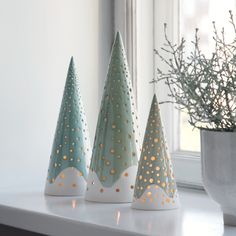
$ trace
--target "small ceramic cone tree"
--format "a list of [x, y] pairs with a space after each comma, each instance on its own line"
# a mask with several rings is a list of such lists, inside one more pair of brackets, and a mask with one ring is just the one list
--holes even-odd
[[115, 41], [113, 45], [111, 57], [102, 101], [101, 108], [98, 120], [90, 168], [87, 185], [86, 200], [92, 201], [121, 203], [122, 202], [131, 202], [132, 198], [138, 162], [137, 158], [140, 152], [139, 145], [139, 137], [137, 121], [137, 116], [135, 110], [135, 104], [125, 52], [120, 33], [117, 33]]
[[79, 89], [77, 77], [75, 70], [74, 62], [72, 57], [70, 62], [60, 111], [50, 159], [50, 163], [48, 171], [48, 176], [46, 184], [45, 194], [52, 195], [60, 195], [65, 196], [80, 195], [84, 194], [86, 187], [87, 170], [86, 169], [86, 162], [90, 157], [91, 153], [90, 144], [87, 126], [86, 119]]
[[170, 156], [168, 152], [167, 147], [164, 136], [160, 113], [157, 100], [156, 95], [154, 95], [148, 120], [145, 133], [140, 161], [139, 162], [139, 166], [135, 184], [134, 197], [132, 205], [133, 208], [147, 210], [158, 210], [173, 209], [179, 207], [179, 203], [176, 185], [172, 166]]

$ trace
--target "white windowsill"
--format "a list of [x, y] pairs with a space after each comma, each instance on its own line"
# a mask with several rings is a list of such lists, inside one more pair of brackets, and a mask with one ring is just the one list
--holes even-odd
[[200, 153], [194, 152], [181, 151], [177, 152], [171, 153], [172, 160], [174, 165], [174, 170], [176, 178], [177, 183], [181, 185], [191, 186], [195, 188], [204, 189], [202, 180], [201, 167], [201, 162]]
[[224, 227], [222, 218], [222, 214], [218, 205], [214, 202], [202, 191], [180, 189], [181, 208], [179, 210], [159, 211], [140, 211], [131, 209], [129, 204], [102, 204], [86, 202], [81, 198], [69, 197], [47, 197], [43, 195], [42, 188], [30, 188], [26, 189], [12, 188], [0, 190], [0, 224], [4, 224], [48, 235], [65, 236], [77, 236], [81, 235], [86, 236], [114, 236], [123, 235], [127, 236], [134, 235], [184, 236], [193, 236], [198, 235], [205, 236], [227, 236], [236, 235], [236, 228], [232, 227]]

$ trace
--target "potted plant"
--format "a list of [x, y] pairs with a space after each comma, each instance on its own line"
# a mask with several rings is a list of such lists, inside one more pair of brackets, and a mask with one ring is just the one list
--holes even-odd
[[[199, 42], [198, 29], [196, 29], [192, 52], [186, 56], [186, 42], [183, 37], [179, 44], [174, 44], [168, 39], [166, 31], [168, 25], [164, 24], [165, 36], [165, 43], [161, 51], [155, 50], [156, 55], [160, 58], [163, 63], [167, 65], [168, 70], [164, 71], [159, 68], [157, 70], [158, 77], [153, 82], [164, 80], [168, 87], [170, 92], [171, 101], [175, 102], [180, 110], [184, 109], [189, 114], [189, 123], [194, 127], [200, 129], [201, 133], [201, 153], [203, 182], [206, 190], [210, 196], [220, 204], [224, 215], [224, 220], [225, 224], [236, 225], [236, 28], [232, 13], [230, 10], [230, 23], [234, 31], [235, 36], [233, 41], [226, 42], [224, 28], [220, 33], [216, 27], [215, 22], [213, 22], [213, 39], [215, 46], [210, 58], [205, 55], [200, 49]], [[166, 54], [164, 57], [163, 52]]]

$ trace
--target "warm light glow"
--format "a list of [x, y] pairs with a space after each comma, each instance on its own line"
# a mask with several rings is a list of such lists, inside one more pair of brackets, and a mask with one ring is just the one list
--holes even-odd
[[155, 161], [156, 159], [155, 155], [154, 157], [153, 155], [151, 158], [152, 161]]
[[65, 174], [63, 172], [60, 176], [60, 178], [64, 179], [65, 178]]

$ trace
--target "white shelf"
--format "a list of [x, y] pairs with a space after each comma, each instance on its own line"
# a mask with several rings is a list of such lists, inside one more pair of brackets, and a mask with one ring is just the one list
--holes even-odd
[[188, 190], [180, 190], [180, 198], [182, 206], [179, 210], [161, 211], [140, 211], [131, 209], [129, 204], [102, 204], [86, 202], [82, 198], [68, 197], [45, 197], [41, 188], [35, 189], [30, 188], [26, 189], [21, 189], [13, 188], [11, 189], [4, 189], [0, 190], [0, 223], [48, 235], [63, 236], [116, 236], [147, 235], [170, 236], [229, 236], [236, 235], [236, 227], [224, 227], [222, 218], [222, 214], [218, 205], [209, 198], [204, 192]]

